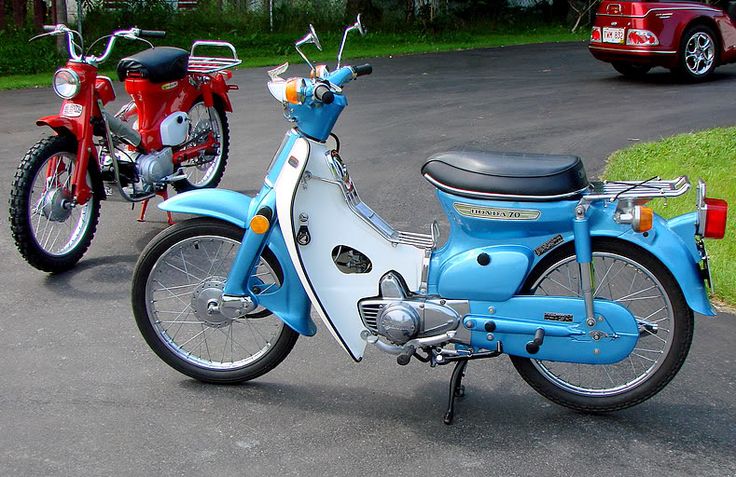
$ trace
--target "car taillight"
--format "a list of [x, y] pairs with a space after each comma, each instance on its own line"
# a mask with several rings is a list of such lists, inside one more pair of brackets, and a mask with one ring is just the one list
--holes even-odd
[[593, 27], [591, 33], [590, 41], [593, 42], [601, 42], [601, 28], [599, 27]]
[[698, 220], [696, 233], [702, 237], [707, 238], [722, 239], [725, 233], [728, 209], [728, 205], [725, 200], [706, 197], [706, 189], [704, 181], [700, 180], [698, 185], [697, 196]]
[[638, 46], [655, 46], [660, 44], [656, 35], [650, 31], [646, 30], [633, 29], [629, 29], [627, 34], [626, 41], [627, 45]]

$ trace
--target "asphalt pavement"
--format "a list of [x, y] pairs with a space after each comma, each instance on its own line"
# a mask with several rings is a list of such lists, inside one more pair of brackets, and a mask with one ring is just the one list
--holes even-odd
[[[6, 212], [0, 215], [0, 277], [0, 475], [588, 475], [736, 475], [736, 378], [735, 316], [698, 317], [692, 351], [677, 378], [658, 395], [635, 408], [604, 416], [584, 416], [548, 402], [524, 383], [506, 358], [470, 363], [454, 426], [442, 424], [451, 367], [432, 369], [417, 361], [400, 368], [393, 357], [369, 348], [362, 363], [355, 364], [320, 323], [316, 338], [300, 338], [291, 354], [277, 369], [251, 383], [235, 386], [202, 385], [170, 369], [149, 350], [133, 322], [129, 299], [131, 274], [137, 257], [151, 238], [166, 227], [163, 213], [151, 207], [148, 222], [139, 225], [129, 203], [104, 202], [97, 234], [86, 256], [73, 271], [54, 277], [31, 268], [20, 257], [11, 241]], [[374, 59], [374, 73], [347, 86], [350, 103], [335, 130], [342, 140], [342, 153], [363, 199], [399, 230], [427, 231], [435, 217], [448, 230], [429, 184], [418, 173], [425, 158], [438, 151], [462, 148], [577, 154], [583, 157], [590, 177], [599, 175], [610, 152], [639, 141], [655, 140], [672, 134], [735, 124], [736, 66], [719, 67], [713, 81], [695, 85], [679, 84], [664, 70], [656, 70], [643, 81], [628, 81], [590, 56], [582, 42]], [[233, 92], [232, 150], [222, 187], [243, 191], [258, 190], [268, 163], [288, 126], [266, 88], [265, 69], [246, 69], [234, 73], [241, 90]], [[13, 173], [25, 151], [48, 132], [33, 125], [38, 117], [56, 112], [59, 102], [49, 88], [0, 93], [0, 204], [6, 204]]]

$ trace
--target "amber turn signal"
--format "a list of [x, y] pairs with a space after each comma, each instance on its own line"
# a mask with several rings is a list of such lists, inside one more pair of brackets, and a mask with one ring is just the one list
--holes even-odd
[[292, 104], [300, 104], [299, 95], [299, 87], [300, 81], [298, 78], [294, 78], [287, 81], [285, 89], [285, 97], [287, 101]]
[[638, 206], [635, 208], [634, 219], [632, 226], [635, 232], [640, 233], [645, 232], [651, 229], [653, 225], [653, 211], [650, 207]]
[[264, 234], [270, 228], [270, 224], [268, 219], [262, 215], [255, 215], [250, 222], [250, 228], [254, 233], [259, 234]]

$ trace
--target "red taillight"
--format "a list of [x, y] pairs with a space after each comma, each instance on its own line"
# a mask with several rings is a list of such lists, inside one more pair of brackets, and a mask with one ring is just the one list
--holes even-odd
[[591, 32], [591, 36], [590, 41], [593, 42], [601, 42], [601, 28], [599, 27], [593, 27]]
[[627, 45], [638, 46], [655, 46], [659, 44], [658, 38], [655, 34], [648, 30], [630, 29], [627, 34], [626, 41]]
[[708, 198], [704, 198], [704, 202], [706, 207], [705, 214], [705, 222], [704, 226], [703, 237], [707, 238], [722, 239], [725, 234], [728, 206], [727, 201], [720, 199]]

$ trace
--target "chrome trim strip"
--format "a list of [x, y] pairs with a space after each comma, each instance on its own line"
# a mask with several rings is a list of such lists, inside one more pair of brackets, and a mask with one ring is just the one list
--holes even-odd
[[516, 195], [493, 193], [487, 193], [475, 191], [469, 191], [448, 186], [432, 178], [432, 177], [425, 173], [424, 175], [425, 179], [438, 188], [473, 198], [490, 199], [496, 198], [502, 200], [507, 200], [511, 199], [520, 200], [537, 201], [556, 200], [571, 197], [582, 194], [582, 193], [590, 188], [588, 186], [573, 192], [563, 194], [547, 196], [538, 195], [534, 196], [522, 195]]
[[647, 50], [627, 49], [613, 48], [593, 45], [589, 44], [588, 48], [592, 49], [608, 51], [613, 52], [636, 53], [643, 53], [666, 54], [676, 54], [676, 51], [667, 51]]
[[643, 15], [627, 15], [619, 14], [597, 13], [596, 16], [603, 16], [623, 18], [644, 18], [653, 12], [658, 11], [662, 11], [669, 12], [675, 10], [700, 10], [713, 12], [718, 13], [722, 13], [721, 10], [705, 7], [671, 7], [669, 8], [653, 8], [647, 11], [647, 13]]

